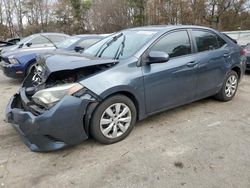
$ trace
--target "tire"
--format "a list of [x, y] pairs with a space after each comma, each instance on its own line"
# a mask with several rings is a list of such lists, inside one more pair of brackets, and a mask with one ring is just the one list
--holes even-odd
[[26, 69], [25, 74], [26, 77], [29, 73], [30, 73], [35, 66], [36, 64], [36, 62], [31, 63]]
[[99, 105], [94, 112], [91, 119], [90, 126], [90, 133], [93, 138], [97, 141], [102, 144], [112, 144], [120, 141], [127, 137], [132, 130], [136, 121], [136, 108], [133, 102], [127, 97], [123, 95], [115, 95], [108, 98]]
[[234, 71], [232, 69], [227, 75], [225, 80], [221, 89], [215, 96], [216, 99], [220, 101], [224, 101], [224, 102], [232, 100], [236, 93], [238, 88], [239, 78], [238, 74]]

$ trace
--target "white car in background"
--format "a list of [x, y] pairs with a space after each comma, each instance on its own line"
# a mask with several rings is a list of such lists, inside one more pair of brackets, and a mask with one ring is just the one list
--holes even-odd
[[50, 47], [54, 47], [54, 44], [57, 44], [65, 40], [70, 37], [69, 35], [61, 33], [37, 33], [24, 38], [21, 40], [15, 45], [9, 46], [10, 47], [5, 47], [3, 48], [1, 53], [9, 52], [14, 51], [17, 49], [24, 48], [33, 48]]
[[222, 33], [224, 33], [233, 39], [235, 39], [239, 45], [243, 46], [244, 47], [248, 44], [250, 44], [250, 30], [247, 30], [243, 31], [227, 31]]

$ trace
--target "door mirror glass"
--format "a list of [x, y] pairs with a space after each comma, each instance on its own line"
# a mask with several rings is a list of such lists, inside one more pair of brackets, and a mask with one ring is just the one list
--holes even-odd
[[166, 62], [169, 60], [169, 55], [167, 53], [160, 51], [151, 51], [148, 56], [147, 60], [147, 64], [161, 63], [165, 63]]

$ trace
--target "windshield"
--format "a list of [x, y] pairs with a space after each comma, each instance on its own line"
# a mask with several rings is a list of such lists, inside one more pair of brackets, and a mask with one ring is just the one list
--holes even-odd
[[70, 37], [70, 38], [58, 44], [57, 47], [61, 49], [65, 49], [68, 48], [77, 42], [80, 38], [81, 37], [79, 37], [73, 36], [75, 37]]
[[22, 39], [17, 43], [16, 44], [18, 45], [25, 44], [31, 40], [33, 37], [34, 39], [34, 35], [31, 35]]
[[158, 32], [154, 31], [132, 30], [126, 30], [128, 31], [123, 31], [119, 33], [117, 33], [109, 37], [108, 37], [93, 45], [84, 51], [84, 54], [92, 56], [104, 57], [122, 59], [130, 57], [133, 55]]

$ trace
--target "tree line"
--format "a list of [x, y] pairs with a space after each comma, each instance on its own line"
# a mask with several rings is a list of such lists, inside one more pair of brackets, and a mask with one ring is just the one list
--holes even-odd
[[63, 32], [69, 34], [100, 33], [111, 33], [126, 28], [147, 25], [170, 24], [191, 24], [207, 26], [223, 31], [238, 30], [245, 30], [250, 29], [250, 0], [0, 0], [0, 36], [4, 37], [25, 36], [39, 32]]

